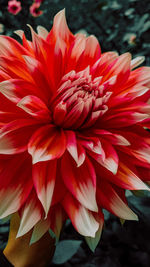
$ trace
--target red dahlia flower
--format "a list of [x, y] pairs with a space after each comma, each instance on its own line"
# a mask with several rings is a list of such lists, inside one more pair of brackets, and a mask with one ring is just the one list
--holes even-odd
[[22, 7], [21, 6], [21, 2], [19, 1], [14, 0], [10, 0], [9, 2], [8, 0], [8, 11], [14, 15], [16, 15], [21, 11]]
[[32, 42], [27, 40], [22, 30], [17, 32], [22, 37], [23, 45], [11, 38], [4, 36], [0, 36], [0, 81], [0, 156], [1, 160], [0, 187], [0, 219], [19, 211], [21, 221], [18, 236], [24, 235], [33, 227], [32, 242], [37, 240], [50, 228], [58, 236], [65, 220], [69, 217], [76, 230], [85, 237], [90, 247], [94, 249], [99, 240], [104, 221], [102, 209], [106, 209], [121, 218], [127, 220], [137, 220], [137, 215], [128, 207], [125, 195], [125, 190], [143, 190], [148, 189], [147, 183], [150, 179], [150, 137], [145, 128], [150, 126], [150, 106], [147, 102], [150, 96], [150, 67], [143, 67], [131, 70], [143, 61], [142, 57], [132, 60], [130, 54], [126, 53], [120, 56], [115, 52], [101, 53], [100, 47], [96, 37], [92, 36], [87, 37], [81, 33], [74, 35], [69, 31], [66, 23], [64, 10], [55, 15], [53, 27], [49, 34], [43, 27], [38, 27], [38, 35], [31, 28], [32, 36]]

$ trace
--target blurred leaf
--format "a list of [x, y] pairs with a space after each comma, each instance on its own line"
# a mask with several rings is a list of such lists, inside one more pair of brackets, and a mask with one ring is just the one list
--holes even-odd
[[143, 15], [139, 21], [137, 25], [135, 25], [136, 30], [138, 33], [138, 31], [143, 29], [145, 21], [149, 18], [149, 14], [147, 13]]
[[142, 30], [141, 28], [141, 32], [145, 32], [150, 29], [150, 20], [148, 21], [144, 24]]
[[76, 254], [82, 242], [83, 241], [75, 240], [63, 240], [65, 241], [60, 241], [56, 247], [56, 249], [53, 259], [53, 263], [56, 264], [62, 264], [66, 262], [67, 261], [72, 258], [72, 256]]
[[145, 190], [134, 190], [136, 191], [131, 191], [133, 195], [134, 195], [138, 197], [150, 197], [150, 192]]

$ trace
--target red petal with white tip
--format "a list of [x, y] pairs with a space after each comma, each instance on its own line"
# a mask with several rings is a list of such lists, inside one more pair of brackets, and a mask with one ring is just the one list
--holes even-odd
[[33, 189], [29, 196], [25, 204], [22, 208], [20, 212], [20, 215], [21, 219], [20, 224], [16, 238], [24, 235], [32, 229], [40, 220], [43, 216], [43, 211], [40, 203]]
[[99, 182], [99, 186], [97, 189], [97, 200], [100, 205], [109, 211], [113, 213], [119, 217], [126, 220], [138, 220], [138, 218], [136, 214], [127, 206], [115, 191], [111, 186], [110, 184], [106, 183], [104, 181], [100, 183]]
[[66, 138], [63, 130], [60, 129], [60, 130], [55, 127], [52, 125], [47, 125], [40, 128], [34, 133], [29, 142], [28, 147], [28, 153], [32, 155], [33, 163], [34, 164], [38, 162], [43, 161], [52, 160], [56, 158], [60, 158], [63, 154], [65, 152], [66, 146]]
[[38, 163], [33, 165], [33, 178], [34, 184], [37, 194], [38, 197], [42, 204], [45, 211], [45, 216], [47, 217], [51, 204], [52, 199], [54, 190], [56, 175], [57, 160], [50, 160], [52, 161], [40, 162]]
[[77, 167], [75, 163], [72, 159], [70, 155], [66, 153], [62, 158], [61, 171], [63, 180], [66, 186], [69, 190], [74, 196], [82, 205], [90, 210], [94, 211], [98, 210], [95, 197], [96, 191], [96, 178], [95, 171], [91, 163], [87, 157], [83, 164], [79, 167]]
[[83, 206], [75, 199], [68, 193], [65, 197], [62, 204], [63, 204], [64, 208], [65, 209], [75, 228], [80, 234], [86, 236], [95, 237], [95, 235], [99, 227], [99, 224], [95, 219], [91, 211], [90, 211]]

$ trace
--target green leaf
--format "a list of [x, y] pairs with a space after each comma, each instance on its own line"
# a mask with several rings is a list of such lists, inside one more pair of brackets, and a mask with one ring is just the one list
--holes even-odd
[[96, 233], [94, 238], [92, 237], [85, 237], [85, 239], [89, 247], [92, 251], [93, 252], [95, 252], [95, 250], [100, 240], [103, 226], [103, 222], [101, 222], [98, 230]]
[[56, 264], [62, 264], [66, 262], [67, 261], [72, 258], [72, 256], [76, 254], [82, 242], [83, 241], [75, 240], [63, 240], [65, 241], [60, 241], [56, 247], [56, 249], [53, 259], [53, 263]]

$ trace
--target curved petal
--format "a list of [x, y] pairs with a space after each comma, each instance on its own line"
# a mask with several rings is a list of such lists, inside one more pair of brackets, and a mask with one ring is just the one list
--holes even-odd
[[56, 175], [57, 160], [50, 160], [52, 161], [40, 162], [38, 163], [33, 165], [33, 178], [34, 184], [37, 194], [38, 197], [42, 204], [45, 211], [45, 217], [47, 217], [51, 204], [52, 199], [54, 190]]
[[28, 146], [28, 150], [29, 154], [31, 154], [33, 160], [33, 164], [42, 161], [52, 160], [56, 158], [60, 158], [62, 156], [66, 149], [66, 138], [64, 133], [62, 129], [58, 129], [56, 128], [52, 125], [48, 125], [40, 128], [34, 133], [29, 142]]
[[49, 109], [47, 107], [43, 101], [39, 98], [35, 96], [31, 95], [28, 95], [21, 99], [17, 104], [17, 106], [24, 110], [27, 113], [34, 117], [43, 121], [44, 122], [50, 122], [51, 118]]
[[101, 53], [101, 51], [99, 43], [97, 39], [94, 35], [92, 35], [86, 38], [85, 48], [82, 55], [81, 56], [77, 64], [77, 69], [78, 71], [83, 69], [88, 66], [92, 66], [100, 57]]
[[34, 95], [43, 99], [43, 98], [41, 95], [41, 94], [38, 89], [35, 85], [27, 81], [20, 79], [8, 79], [10, 80], [6, 80], [0, 83], [0, 92], [12, 102], [16, 104], [24, 97], [28, 95]]
[[23, 152], [27, 150], [27, 148], [28, 142], [33, 133], [37, 128], [37, 121], [30, 119], [19, 119], [17, 120], [16, 120], [4, 125], [0, 130], [0, 153], [3, 154], [14, 154]]
[[21, 58], [23, 54], [25, 55], [27, 54], [28, 56], [28, 50], [27, 50], [18, 42], [17, 41], [10, 37], [1, 35], [0, 38], [0, 55], [6, 55], [7, 57], [12, 56], [16, 55], [15, 56], [15, 57], [20, 58]]
[[24, 59], [29, 73], [31, 76], [37, 88], [40, 88], [40, 91], [44, 99], [44, 100], [48, 102], [52, 93], [51, 90], [50, 84], [49, 84], [47, 79], [46, 70], [40, 62], [40, 61], [30, 56], [23, 56]]
[[67, 25], [65, 14], [65, 9], [62, 10], [56, 14], [54, 18], [53, 27], [49, 34], [48, 35], [46, 39], [48, 43], [52, 38], [55, 42], [57, 40], [58, 36], [63, 40], [65, 41], [66, 45], [68, 45], [69, 46], [74, 39], [74, 37], [72, 33], [70, 31]]
[[138, 220], [138, 218], [136, 214], [127, 206], [115, 191], [111, 185], [103, 181], [99, 183], [99, 187], [97, 189], [97, 200], [98, 202], [101, 206], [102, 207], [113, 213], [123, 219], [128, 220]]
[[[23, 154], [21, 159], [19, 155], [16, 155], [12, 157], [2, 157], [1, 155], [0, 166], [0, 204], [1, 202], [0, 209], [0, 218], [3, 218], [19, 210], [26, 200], [33, 186], [33, 183], [31, 177], [32, 177], [31, 166], [31, 160], [28, 155], [29, 154]], [[23, 172], [21, 171], [24, 170]]]
[[40, 220], [43, 216], [43, 210], [41, 205], [38, 199], [34, 190], [32, 190], [25, 204], [20, 211], [20, 215], [21, 219], [20, 224], [16, 238], [24, 235], [32, 229]]
[[77, 167], [71, 156], [67, 153], [63, 155], [61, 162], [61, 168], [62, 178], [66, 186], [78, 201], [88, 209], [93, 211], [97, 211], [98, 209], [95, 196], [96, 194], [96, 178], [95, 171], [91, 163], [87, 157], [83, 164], [79, 167]]
[[99, 224], [99, 227], [95, 235], [95, 237], [85, 237], [85, 239], [90, 249], [94, 252], [100, 240], [103, 227], [104, 221], [104, 216], [101, 210], [99, 210], [99, 212], [95, 214], [94, 215], [95, 218]]
[[72, 131], [65, 131], [65, 133], [67, 137], [67, 149], [70, 154], [73, 158], [77, 164], [77, 167], [81, 166], [83, 163], [86, 157], [84, 148], [82, 146], [80, 142], [77, 142], [76, 136], [74, 132]]
[[102, 166], [114, 174], [116, 174], [118, 170], [119, 160], [119, 158], [116, 151], [112, 145], [106, 141], [104, 140], [102, 140], [102, 148], [104, 152], [104, 157], [102, 157], [102, 156], [92, 152], [88, 152], [92, 158], [93, 158]]
[[90, 211], [83, 206], [79, 204], [79, 202], [68, 193], [65, 197], [62, 204], [64, 208], [72, 222], [72, 223], [77, 231], [82, 235], [85, 236], [95, 237], [95, 235], [99, 227], [99, 223], [97, 221], [94, 217], [91, 211]]

